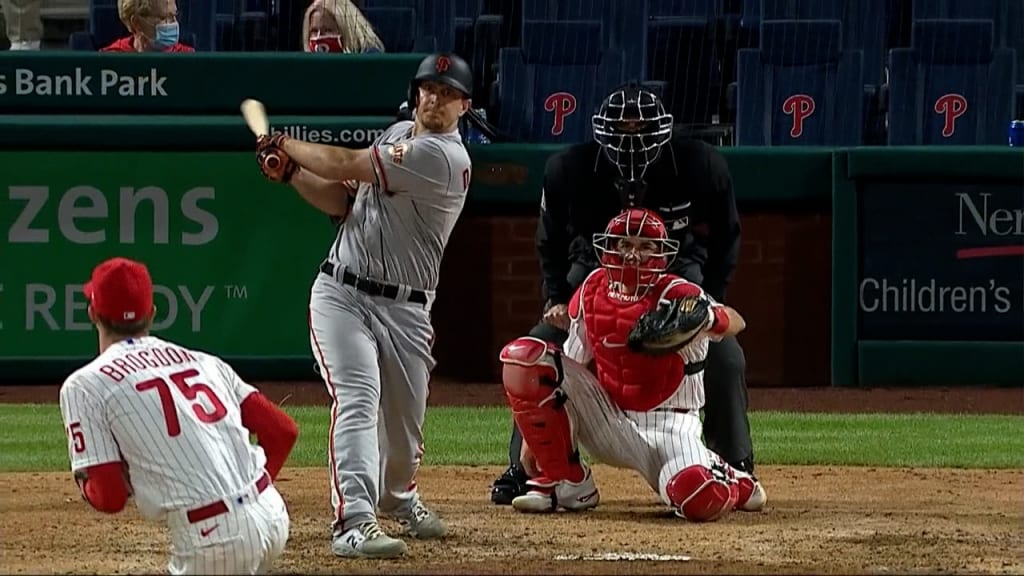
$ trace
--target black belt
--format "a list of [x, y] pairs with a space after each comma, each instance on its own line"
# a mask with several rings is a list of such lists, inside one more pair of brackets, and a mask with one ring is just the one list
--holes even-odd
[[706, 363], [706, 359], [701, 361], [693, 362], [689, 362], [685, 363], [684, 371], [686, 376], [694, 375], [704, 370]]
[[[352, 286], [362, 292], [372, 296], [381, 296], [392, 299], [397, 299], [400, 291], [400, 286], [375, 281], [365, 278], [361, 278], [345, 270], [339, 280], [344, 284]], [[417, 290], [410, 290], [407, 301], [424, 305], [428, 304], [428, 298], [425, 292]], [[320, 265], [319, 271], [334, 278], [335, 265], [327, 260]]]

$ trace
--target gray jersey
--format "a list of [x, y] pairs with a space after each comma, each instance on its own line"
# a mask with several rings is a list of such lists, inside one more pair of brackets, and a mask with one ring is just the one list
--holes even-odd
[[457, 130], [446, 134], [429, 133], [412, 136], [414, 122], [404, 121], [389, 127], [369, 148], [376, 179], [375, 183], [361, 183], [350, 213], [341, 226], [329, 256], [330, 260], [345, 267], [352, 273], [386, 283], [403, 285], [415, 290], [434, 291], [438, 282], [442, 255], [452, 230], [463, 208], [471, 175], [471, 161]]

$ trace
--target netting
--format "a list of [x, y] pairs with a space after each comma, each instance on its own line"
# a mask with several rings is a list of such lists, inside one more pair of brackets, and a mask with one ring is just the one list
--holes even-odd
[[[309, 0], [177, 0], [184, 40], [200, 49], [221, 51], [406, 52], [455, 51], [472, 64], [475, 77], [474, 106], [513, 140], [524, 142], [573, 142], [591, 139], [591, 114], [613, 87], [631, 79], [645, 83], [661, 97], [679, 127], [723, 145], [1006, 144], [1009, 121], [1024, 114], [1024, 0], [354, 0], [320, 0], [311, 10]], [[116, 19], [116, 0], [92, 0], [92, 30], [124, 29]]]

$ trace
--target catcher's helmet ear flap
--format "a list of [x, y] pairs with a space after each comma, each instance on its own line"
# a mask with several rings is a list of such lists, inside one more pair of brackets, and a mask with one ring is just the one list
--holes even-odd
[[442, 83], [456, 89], [468, 98], [472, 93], [473, 81], [472, 70], [468, 63], [455, 53], [437, 53], [427, 56], [422, 60], [410, 85], [409, 101], [412, 106], [416, 107], [418, 99], [418, 86], [425, 81], [430, 81]]

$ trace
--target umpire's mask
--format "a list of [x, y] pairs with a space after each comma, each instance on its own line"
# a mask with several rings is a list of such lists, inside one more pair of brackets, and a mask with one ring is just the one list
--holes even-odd
[[655, 93], [634, 83], [614, 90], [604, 101], [597, 113], [591, 118], [595, 140], [599, 143], [609, 161], [617, 167], [623, 179], [629, 182], [641, 181], [649, 165], [658, 159], [661, 149], [671, 139], [673, 116], [666, 112], [662, 103]]

